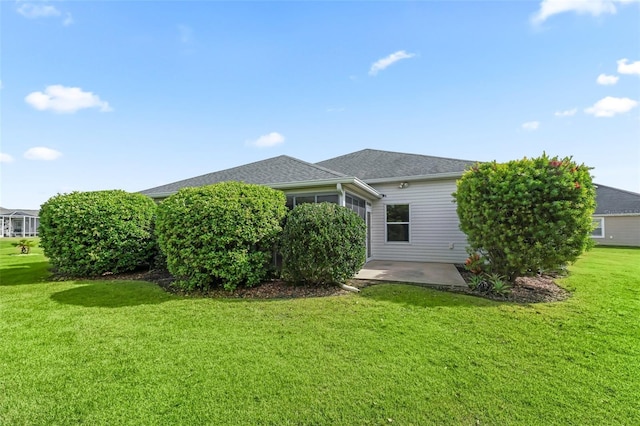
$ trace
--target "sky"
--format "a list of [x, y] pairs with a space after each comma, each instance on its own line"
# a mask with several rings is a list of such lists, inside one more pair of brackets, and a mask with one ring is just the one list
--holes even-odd
[[366, 148], [481, 161], [505, 161], [544, 154], [572, 158], [590, 167], [596, 183], [640, 193], [640, 2], [608, 0], [353, 2], [84, 1], [0, 1], [0, 205], [6, 208], [36, 209], [54, 194], [119, 188], [132, 192], [284, 154], [313, 163]]

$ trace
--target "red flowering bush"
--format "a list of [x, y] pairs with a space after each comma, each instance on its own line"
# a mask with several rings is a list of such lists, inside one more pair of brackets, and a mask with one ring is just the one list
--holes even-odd
[[477, 275], [482, 273], [484, 271], [486, 264], [485, 260], [480, 254], [476, 253], [472, 253], [465, 261], [465, 269]]
[[[519, 276], [556, 268], [572, 261], [594, 244], [591, 239], [592, 225], [591, 216], [595, 208], [595, 192], [588, 166], [576, 164], [570, 157], [560, 159], [543, 156], [538, 158], [517, 160], [506, 163], [493, 162], [477, 164], [464, 174], [457, 184], [457, 191], [453, 194], [456, 201], [461, 230], [467, 235], [471, 253], [481, 252], [492, 272], [506, 276], [510, 281]], [[470, 258], [469, 266], [475, 268], [480, 259]]]

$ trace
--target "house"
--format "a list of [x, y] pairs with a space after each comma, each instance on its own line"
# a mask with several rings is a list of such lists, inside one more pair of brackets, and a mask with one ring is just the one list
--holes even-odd
[[640, 246], [640, 194], [619, 189], [603, 185], [596, 184], [596, 209], [593, 216], [594, 226], [592, 237], [598, 245], [635, 246]]
[[389, 260], [454, 263], [463, 262], [466, 257], [466, 235], [461, 232], [452, 193], [456, 191], [456, 181], [468, 167], [476, 163], [472, 161], [366, 149], [313, 164], [284, 155], [196, 177], [145, 190], [140, 192], [157, 200], [165, 198], [185, 187], [201, 186], [226, 181], [240, 181], [248, 183], [261, 184], [283, 191], [287, 197], [287, 205], [292, 208], [300, 203], [333, 202], [351, 209], [361, 216], [367, 225], [367, 260]]
[[38, 235], [39, 219], [39, 210], [13, 210], [0, 207], [0, 237], [33, 237]]

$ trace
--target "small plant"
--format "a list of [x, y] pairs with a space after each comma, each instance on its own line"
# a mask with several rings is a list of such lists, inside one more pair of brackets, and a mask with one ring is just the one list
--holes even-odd
[[497, 273], [487, 274], [487, 279], [493, 291], [497, 294], [504, 296], [511, 292], [511, 285], [507, 282], [505, 277]]
[[23, 254], [29, 254], [31, 249], [32, 246], [33, 248], [34, 243], [32, 240], [22, 239], [21, 240], [15, 243], [13, 243], [14, 246], [19, 248], [22, 255]]
[[484, 278], [480, 275], [479, 274], [471, 276], [468, 285], [471, 290], [479, 290], [484, 284]]
[[486, 265], [485, 259], [481, 255], [477, 253], [471, 253], [469, 257], [465, 260], [465, 269], [477, 275], [481, 274], [484, 270]]

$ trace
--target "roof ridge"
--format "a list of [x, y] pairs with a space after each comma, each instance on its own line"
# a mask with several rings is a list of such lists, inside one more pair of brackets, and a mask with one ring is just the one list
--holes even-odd
[[336, 171], [319, 165], [314, 163], [310, 163], [303, 160], [301, 160], [297, 158], [285, 155], [282, 155], [282, 157], [286, 157], [308, 166], [311, 166], [319, 170], [320, 170], [331, 173], [337, 176], [338, 177], [350, 177], [345, 174]]
[[272, 157], [265, 159], [259, 160], [249, 163], [243, 164], [220, 170], [203, 174], [188, 178], [183, 179], [163, 185], [159, 185], [155, 187], [142, 190], [146, 191], [162, 187], [173, 184], [179, 184], [179, 183], [196, 179], [201, 178], [219, 173], [233, 170], [263, 162], [270, 160], [273, 160], [277, 158], [286, 157], [293, 158], [286, 155], [281, 155]]
[[395, 154], [409, 156], [434, 158], [448, 160], [470, 162], [477, 162], [480, 160], [469, 160], [457, 158], [446, 157], [430, 155], [413, 153], [409, 153], [396, 151], [383, 150], [370, 148], [365, 148], [360, 150], [334, 157], [324, 160], [320, 161], [319, 163], [340, 158], [367, 151], [372, 152], [376, 152], [388, 154]]

